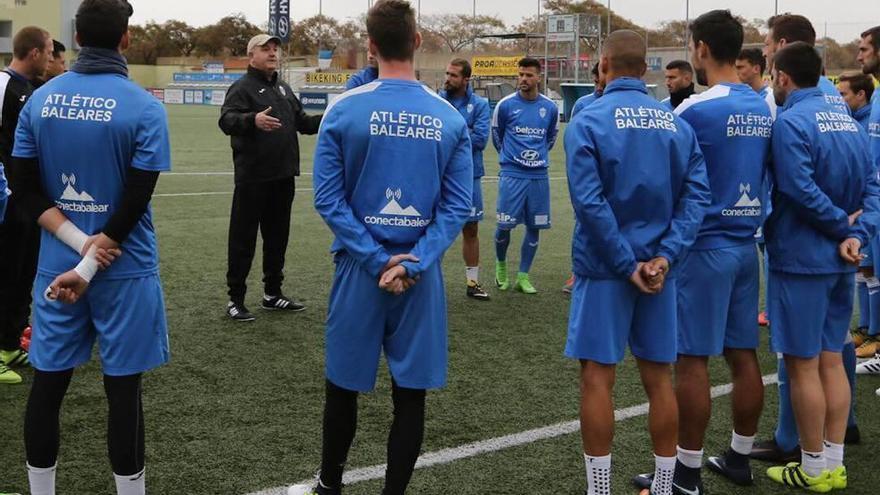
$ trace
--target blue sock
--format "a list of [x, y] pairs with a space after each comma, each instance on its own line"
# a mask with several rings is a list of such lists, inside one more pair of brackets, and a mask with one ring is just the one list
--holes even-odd
[[859, 319], [858, 328], [868, 328], [870, 324], [870, 305], [867, 284], [862, 282], [856, 283], [858, 296], [859, 312]]
[[511, 235], [510, 230], [504, 229], [497, 229], [495, 235], [496, 259], [500, 261], [506, 261], [506, 256], [507, 252], [510, 242], [510, 237]]
[[856, 375], [856, 356], [854, 343], [850, 342], [843, 347], [842, 354], [844, 367], [848, 378], [851, 391], [851, 404], [848, 422], [848, 427], [856, 426], [855, 409], [855, 397]]
[[778, 359], [778, 382], [779, 404], [777, 426], [775, 434], [775, 438], [778, 446], [785, 451], [789, 451], [795, 448], [799, 442], [798, 432], [790, 396], [790, 387], [789, 380], [783, 359]]
[[528, 273], [533, 262], [538, 248], [539, 240], [539, 229], [530, 229], [526, 229], [521, 249], [521, 258], [519, 271], [523, 273]]

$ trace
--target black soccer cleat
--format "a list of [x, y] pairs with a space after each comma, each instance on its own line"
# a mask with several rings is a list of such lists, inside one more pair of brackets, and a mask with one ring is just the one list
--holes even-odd
[[[672, 491], [673, 495], [705, 495], [705, 493], [701, 479], [692, 489], [688, 489], [678, 484], [674, 480], [672, 487]], [[632, 478], [632, 483], [641, 490], [647, 490], [649, 493], [654, 477], [654, 473], [646, 473], [637, 475]]]
[[705, 463], [706, 467], [718, 474], [726, 478], [735, 484], [741, 486], [750, 486], [754, 484], [754, 478], [749, 463], [749, 457], [728, 450], [723, 456], [710, 456]]
[[798, 446], [789, 451], [782, 450], [777, 443], [774, 437], [770, 440], [755, 442], [753, 449], [749, 457], [752, 459], [784, 465], [790, 462], [798, 462], [800, 459], [800, 447]]
[[256, 317], [242, 304], [235, 303], [230, 301], [227, 306], [226, 311], [226, 315], [234, 321], [245, 322], [255, 321]]
[[466, 293], [467, 297], [479, 300], [483, 300], [485, 301], [490, 299], [489, 295], [482, 287], [478, 282], [468, 281]]
[[305, 310], [305, 306], [283, 295], [273, 296], [264, 296], [261, 303], [261, 308], [265, 310], [272, 310], [298, 312]]

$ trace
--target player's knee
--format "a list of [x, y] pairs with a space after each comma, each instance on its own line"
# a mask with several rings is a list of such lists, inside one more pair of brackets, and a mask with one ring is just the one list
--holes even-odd
[[596, 361], [583, 360], [581, 363], [580, 385], [582, 393], [586, 392], [605, 391], [609, 391], [613, 388], [616, 377], [616, 366], [595, 362]]

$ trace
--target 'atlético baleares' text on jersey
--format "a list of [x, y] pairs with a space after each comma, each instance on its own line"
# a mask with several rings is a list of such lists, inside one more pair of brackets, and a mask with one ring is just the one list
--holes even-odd
[[549, 153], [555, 143], [558, 131], [558, 108], [552, 100], [541, 94], [534, 100], [524, 99], [518, 91], [499, 101], [494, 111], [492, 121], [492, 134], [493, 144], [498, 152], [502, 176], [529, 178], [541, 178], [547, 176], [549, 164]]
[[849, 106], [841, 95], [834, 83], [824, 76], [820, 76], [818, 86], [824, 95], [827, 103], [834, 107], [837, 111], [851, 115], [852, 113]]
[[[773, 211], [765, 224], [764, 231], [771, 270], [803, 274], [829, 274], [855, 271], [855, 267], [845, 263], [838, 253], [838, 246], [845, 238], [856, 237], [865, 247], [873, 235], [880, 213], [880, 189], [869, 157], [866, 132], [850, 115], [842, 112], [828, 102], [820, 88], [804, 88], [790, 94], [773, 128], [771, 169], [774, 182]], [[860, 209], [864, 212], [851, 227], [848, 216]]]
[[582, 111], [566, 130], [565, 143], [568, 181], [571, 198], [576, 215], [576, 224], [573, 239], [573, 265], [576, 276], [604, 279], [613, 278], [628, 279], [639, 262], [663, 255], [673, 266], [693, 243], [711, 199], [704, 159], [692, 128], [663, 104], [648, 96], [645, 84], [639, 79], [621, 78], [609, 83], [602, 97]]
[[472, 151], [466, 123], [457, 110], [438, 95], [418, 82], [388, 79], [380, 79], [342, 94], [324, 114], [314, 158], [314, 206], [336, 236], [330, 251], [348, 253], [370, 274], [378, 276], [392, 254], [413, 253], [420, 261], [403, 263], [409, 275], [414, 277], [438, 261], [460, 232], [471, 211], [473, 179]]
[[[22, 110], [17, 130], [13, 157], [38, 159], [43, 187], [47, 195], [66, 216], [82, 231], [90, 235], [100, 232], [121, 201], [126, 179], [126, 172], [129, 167], [158, 172], [171, 170], [171, 161], [167, 118], [163, 105], [155, 98], [121, 74], [84, 74], [68, 72], [51, 80], [35, 92]], [[151, 212], [149, 207], [121, 247], [123, 253], [107, 270], [98, 272], [97, 278], [114, 279], [134, 278], [158, 273], [158, 250]], [[82, 257], [48, 232], [42, 231], [38, 270], [42, 275], [55, 276], [74, 268]], [[66, 144], [57, 142], [57, 136], [65, 136]]]
[[709, 183], [712, 191], [712, 203], [705, 216], [693, 249], [698, 250], [726, 248], [754, 242], [754, 236], [763, 219], [761, 195], [769, 156], [773, 120], [767, 104], [751, 87], [743, 84], [720, 83], [701, 93], [690, 96], [674, 112], [690, 124], [696, 134], [700, 148], [705, 158]]
[[488, 101], [474, 93], [472, 87], [468, 84], [466, 95], [461, 98], [451, 98], [444, 89], [438, 93], [457, 109], [464, 119], [467, 125], [471, 141], [474, 172], [474, 178], [484, 177], [485, 172], [483, 158], [483, 153], [489, 138], [491, 117]]

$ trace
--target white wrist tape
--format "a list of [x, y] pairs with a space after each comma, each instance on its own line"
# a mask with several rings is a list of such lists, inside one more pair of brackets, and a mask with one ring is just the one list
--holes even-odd
[[56, 238], [57, 238], [77, 252], [77, 254], [81, 254], [85, 245], [88, 240], [88, 236], [69, 220], [67, 220], [59, 227], [55, 233]]
[[97, 273], [98, 269], [98, 263], [95, 256], [97, 249], [95, 246], [91, 246], [89, 250], [79, 263], [74, 269], [77, 274], [87, 282], [91, 282], [91, 281]]

